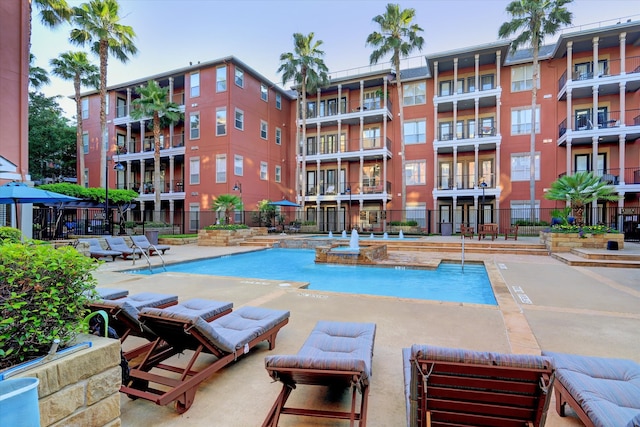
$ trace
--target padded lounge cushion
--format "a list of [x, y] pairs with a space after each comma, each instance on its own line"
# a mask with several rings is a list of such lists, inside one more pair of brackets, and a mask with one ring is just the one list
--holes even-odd
[[[283, 355], [269, 356], [264, 359], [266, 367], [279, 368], [293, 368], [352, 371], [362, 372], [365, 383], [372, 373], [372, 362], [376, 325], [372, 323], [341, 322], [319, 321], [299, 351], [296, 355]], [[271, 375], [277, 375], [273, 371]]]
[[595, 425], [604, 427], [613, 426], [640, 426], [640, 365], [630, 360], [584, 356], [550, 352], [543, 352], [543, 354], [553, 358], [556, 369], [556, 379], [562, 383]]
[[[144, 236], [140, 235], [141, 236], [131, 236], [132, 241], [138, 246], [143, 249], [147, 249], [150, 248], [151, 244], [147, 238], [148, 237]], [[168, 245], [158, 244], [153, 245], [160, 251], [165, 251], [170, 249], [171, 247]]]
[[255, 338], [266, 332], [274, 327], [279, 323], [290, 317], [290, 311], [268, 309], [259, 307], [241, 307], [241, 308], [217, 319], [207, 323], [203, 318], [199, 317], [192, 319], [196, 329], [200, 332], [215, 346], [221, 350], [231, 353], [241, 348]]
[[146, 307], [141, 310], [141, 313], [154, 315], [155, 316], [166, 318], [191, 319], [197, 317], [201, 317], [204, 319], [208, 319], [228, 310], [232, 309], [234, 303], [209, 300], [205, 299], [192, 299], [176, 305], [160, 309], [152, 307]]
[[460, 349], [414, 344], [411, 348], [411, 353], [414, 359], [425, 359], [438, 361], [482, 365], [511, 367], [518, 368], [524, 368], [545, 369], [553, 366], [552, 358], [534, 355], [522, 355], [474, 351], [464, 349]]
[[94, 288], [97, 294], [97, 298], [107, 300], [113, 300], [126, 297], [129, 293], [127, 289], [104, 288]]

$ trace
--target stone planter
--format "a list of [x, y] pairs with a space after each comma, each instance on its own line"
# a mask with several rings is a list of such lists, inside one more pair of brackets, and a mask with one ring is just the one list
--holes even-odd
[[607, 249], [607, 245], [609, 241], [614, 241], [618, 243], [618, 249], [624, 249], [624, 234], [620, 233], [590, 234], [586, 234], [582, 237], [577, 233], [562, 233], [540, 232], [540, 242], [545, 245], [548, 251], [553, 252], [569, 252], [574, 248]]
[[301, 225], [300, 228], [300, 232], [305, 233], [318, 233], [319, 231], [319, 229], [317, 225]]
[[198, 235], [197, 244], [200, 246], [236, 246], [243, 242], [248, 238], [259, 235], [266, 235], [266, 228], [262, 227], [255, 227], [255, 228], [232, 230], [199, 230]]
[[[80, 335], [76, 342], [91, 342], [91, 346], [56, 359], [35, 366], [10, 377], [15, 378], [35, 377], [39, 379], [38, 392], [39, 400], [40, 422], [41, 427], [68, 425], [114, 426], [120, 424], [120, 395], [119, 390], [121, 382], [120, 353], [120, 344], [117, 340], [88, 335]], [[12, 368], [2, 372], [6, 374]]]

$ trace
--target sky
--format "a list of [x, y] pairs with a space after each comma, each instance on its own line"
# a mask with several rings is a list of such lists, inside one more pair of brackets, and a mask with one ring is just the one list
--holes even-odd
[[[118, 84], [187, 66], [191, 63], [205, 62], [233, 55], [276, 84], [282, 86], [281, 76], [277, 73], [282, 53], [293, 51], [293, 34], [314, 32], [316, 40], [322, 40], [323, 59], [331, 73], [340, 74], [368, 70], [371, 47], [366, 46], [366, 36], [379, 29], [371, 18], [384, 12], [388, 1], [365, 0], [119, 0], [121, 23], [132, 27], [136, 33], [135, 43], [139, 53], [124, 64], [110, 56], [107, 86]], [[505, 9], [510, 0], [398, 0], [402, 9], [412, 8], [416, 10], [415, 22], [423, 29], [424, 45], [421, 52], [415, 51], [403, 67], [424, 65], [423, 55], [499, 41], [498, 30], [502, 23], [512, 19]], [[621, 20], [640, 20], [639, 0], [575, 0], [568, 7], [573, 14], [573, 31], [615, 24]], [[49, 61], [67, 50], [89, 50], [67, 42], [71, 26], [65, 25], [53, 30], [42, 26], [37, 11], [33, 16], [32, 49], [38, 66], [50, 70]], [[60, 104], [71, 118], [75, 111], [74, 102], [66, 98], [73, 94], [72, 82], [51, 77], [52, 83], [41, 90], [48, 96], [61, 95]], [[86, 1], [68, 0], [73, 7]], [[98, 58], [92, 54], [95, 64], [99, 63]]]

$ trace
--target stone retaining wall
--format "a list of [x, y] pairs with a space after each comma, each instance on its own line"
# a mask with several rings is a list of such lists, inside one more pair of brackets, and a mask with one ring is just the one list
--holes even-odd
[[595, 234], [593, 235], [589, 234], [582, 237], [576, 233], [562, 233], [540, 232], [540, 242], [545, 245], [548, 251], [553, 252], [569, 252], [574, 248], [607, 249], [607, 245], [609, 241], [614, 241], [618, 243], [618, 249], [624, 249], [624, 234], [618, 233]]
[[91, 342], [92, 346], [28, 370], [15, 376], [15, 378], [26, 377], [36, 377], [40, 380], [38, 388], [40, 419], [41, 427], [84, 426], [96, 426], [121, 427], [120, 412], [120, 395], [119, 390], [121, 383], [120, 352], [120, 344], [118, 340], [88, 335], [79, 335], [77, 342]]
[[199, 230], [197, 244], [200, 246], [238, 246], [247, 239], [254, 236], [267, 236], [267, 228], [263, 227], [253, 227], [255, 228], [232, 230]]

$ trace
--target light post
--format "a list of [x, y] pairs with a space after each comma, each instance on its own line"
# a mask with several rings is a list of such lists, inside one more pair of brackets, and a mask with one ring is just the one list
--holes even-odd
[[[233, 191], [238, 191], [240, 195], [241, 204], [243, 205], [242, 192], [242, 184], [238, 181], [236, 181], [233, 188]], [[241, 217], [242, 222], [244, 225], [244, 206], [242, 206]]]
[[351, 229], [351, 212], [350, 214], [351, 209], [352, 195], [351, 188], [352, 187], [348, 186], [345, 191], [349, 194], [349, 207], [348, 211], [349, 223], [349, 229]]
[[[488, 186], [483, 177], [481, 184], [480, 182], [480, 185], [482, 189], [482, 198], [480, 210], [482, 213], [484, 202], [485, 204], [485, 188]], [[481, 212], [481, 223], [484, 224], [484, 216]]]

